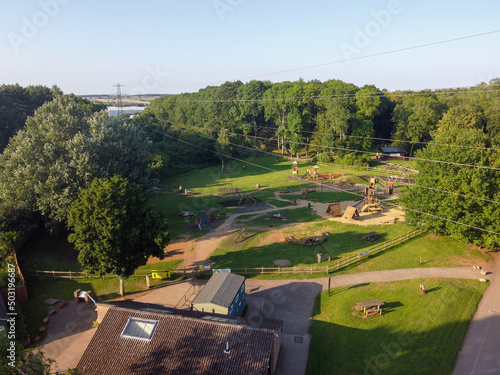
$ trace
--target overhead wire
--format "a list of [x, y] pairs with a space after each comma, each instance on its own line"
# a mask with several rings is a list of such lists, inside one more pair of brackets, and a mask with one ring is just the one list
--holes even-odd
[[[429, 159], [413, 157], [406, 157], [410, 160], [423, 161], [427, 162], [440, 163], [451, 165], [483, 169], [498, 171], [500, 171], [500, 167], [494, 167], [463, 163], [459, 163], [455, 162]], [[286, 142], [289, 144], [305, 145], [311, 147], [324, 148], [332, 150], [336, 150], [354, 152], [369, 154], [373, 154], [373, 151], [366, 151], [341, 147], [329, 146], [318, 145], [302, 142], [298, 142], [287, 140]], [[225, 131], [227, 134], [231, 134], [235, 135], [248, 137], [256, 139], [263, 139], [268, 140], [268, 138], [264, 137], [253, 136], [234, 133]], [[201, 128], [201, 130], [205, 130], [217, 132], [221, 132], [221, 130], [206, 128]], [[174, 124], [177, 126], [186, 127], [196, 127], [189, 125]]]
[[[491, 199], [482, 198], [460, 193], [439, 189], [431, 187], [424, 186], [413, 183], [406, 183], [403, 181], [400, 182], [403, 184], [408, 185], [419, 188], [426, 189], [449, 194], [482, 201], [496, 204], [500, 204], [500, 201], [490, 200]], [[228, 144], [238, 147], [247, 149], [251, 150], [255, 150], [255, 149], [241, 145], [230, 142]], [[367, 167], [366, 170], [369, 171], [377, 172], [379, 175], [381, 171], [375, 168]], [[258, 152], [275, 156], [276, 154], [266, 151], [261, 150], [257, 150]], [[204, 137], [213, 140], [215, 139], [213, 138], [202, 135], [198, 133], [190, 132], [190, 134], [200, 135]], [[317, 164], [329, 167], [331, 167], [331, 165], [319, 162]], [[289, 157], [283, 155], [281, 156], [293, 160], [293, 157]], [[350, 169], [343, 165], [343, 169]]]
[[[301, 67], [266, 73], [244, 77], [237, 79], [243, 81], [250, 80], [262, 77], [267, 77], [275, 75], [322, 67], [348, 62], [366, 59], [368, 58], [381, 56], [406, 51], [444, 44], [477, 37], [499, 33], [500, 30], [492, 30], [490, 31], [467, 35], [439, 41], [432, 42], [406, 47], [360, 56], [338, 60], [317, 64]], [[219, 81], [209, 84], [205, 84], [205, 86], [219, 83], [223, 83], [223, 81]], [[191, 87], [199, 86], [201, 85], [188, 85]]]
[[[451, 219], [440, 217], [440, 216], [413, 209], [389, 202], [385, 201], [384, 204], [390, 205], [396, 207], [400, 207], [405, 210], [415, 212], [420, 214], [429, 216], [435, 218], [471, 228], [477, 230], [500, 236], [500, 233], [496, 232], [483, 228], [460, 222]], [[221, 155], [230, 159], [238, 161], [274, 172], [288, 175], [288, 174], [254, 163], [238, 158], [215, 151], [202, 146], [196, 145], [190, 142], [185, 141], [173, 136], [161, 133], [167, 137], [209, 152]], [[215, 139], [195, 133], [192, 134], [204, 137], [212, 140], [216, 140]], [[358, 193], [348, 192], [354, 195], [362, 196], [364, 199], [364, 195]], [[256, 152], [260, 151], [252, 148], [250, 149]], [[313, 183], [320, 186], [319, 183]], [[338, 189], [337, 189], [337, 191], [343, 191]], [[331, 186], [328, 187], [332, 188]]]

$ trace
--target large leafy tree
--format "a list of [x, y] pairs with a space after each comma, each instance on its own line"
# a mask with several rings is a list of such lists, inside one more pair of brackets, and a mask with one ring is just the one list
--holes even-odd
[[164, 217], [161, 213], [152, 209], [148, 202], [148, 194], [140, 185], [132, 183], [120, 176], [114, 176], [108, 179], [95, 179], [89, 188], [81, 191], [78, 197], [70, 207], [68, 221], [68, 225], [72, 232], [67, 239], [74, 244], [79, 253], [78, 258], [83, 268], [91, 273], [102, 275], [106, 273], [112, 273], [124, 278], [132, 275], [139, 266], [145, 265], [150, 256], [164, 259], [164, 249], [169, 241], [168, 226]]
[[[403, 98], [402, 102], [396, 105], [393, 115], [396, 123], [396, 127], [392, 136], [397, 140], [408, 141], [412, 144], [410, 151], [411, 155], [414, 145], [419, 142], [426, 142], [431, 140], [432, 134], [436, 128], [437, 124], [440, 119], [443, 107], [438, 101], [435, 95], [430, 92], [419, 92], [418, 95], [410, 93]], [[395, 145], [402, 146], [406, 146], [405, 142], [401, 144], [395, 141]]]
[[[500, 237], [493, 233], [500, 233], [500, 221], [495, 218], [500, 217], [500, 206], [491, 202], [500, 200], [500, 176], [497, 170], [467, 166], [464, 164], [496, 168], [500, 168], [500, 152], [487, 148], [491, 146], [490, 139], [480, 130], [461, 126], [461, 113], [457, 113], [455, 126], [437, 134], [432, 144], [417, 153], [417, 158], [444, 161], [449, 163], [440, 163], [428, 161], [418, 161], [417, 166], [419, 173], [416, 179], [417, 186], [410, 188], [401, 198], [404, 207], [409, 208], [406, 221], [411, 222], [423, 221], [428, 229], [436, 233], [452, 235], [461, 240], [491, 249], [500, 246]], [[448, 127], [451, 123], [451, 118], [445, 119]], [[425, 189], [419, 186], [429, 187], [436, 190]], [[475, 229], [473, 227], [485, 229], [487, 231]]]
[[25, 88], [17, 85], [4, 85], [0, 86], [0, 153], [7, 145], [9, 140], [16, 132], [24, 127], [27, 117], [33, 115], [34, 111], [46, 102], [53, 99], [53, 93], [49, 88], [42, 86], [29, 86]]
[[29, 212], [40, 214], [51, 228], [55, 228], [60, 223], [65, 223], [69, 206], [77, 196], [80, 189], [88, 187], [95, 177], [110, 177], [116, 174], [122, 175], [134, 182], [145, 184], [149, 183], [149, 146], [143, 130], [109, 117], [106, 112], [94, 112], [74, 96], [59, 95], [52, 101], [47, 103], [37, 110], [34, 116], [28, 119], [25, 127], [12, 138], [0, 159], [0, 202], [2, 209], [11, 212]]

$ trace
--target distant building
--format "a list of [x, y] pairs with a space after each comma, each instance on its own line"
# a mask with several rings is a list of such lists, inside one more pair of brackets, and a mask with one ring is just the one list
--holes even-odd
[[377, 150], [377, 152], [381, 152], [381, 154], [380, 158], [384, 160], [404, 160], [406, 156], [406, 151], [404, 148], [400, 147], [382, 147]]
[[240, 316], [245, 305], [245, 277], [231, 273], [214, 273], [205, 286], [192, 302], [192, 310], [197, 311], [215, 313], [233, 316]]
[[258, 326], [254, 326], [242, 318], [231, 318], [219, 315], [174, 309], [159, 305], [129, 301], [118, 301], [107, 303], [97, 303], [100, 324], [77, 366], [78, 373], [84, 375], [118, 374], [122, 375], [141, 374], [170, 374], [237, 375], [274, 374], [281, 345], [281, 333], [282, 321], [264, 318], [258, 322]]

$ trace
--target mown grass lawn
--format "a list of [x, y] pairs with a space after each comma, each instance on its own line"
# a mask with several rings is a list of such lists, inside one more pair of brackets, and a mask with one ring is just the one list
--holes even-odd
[[[360, 226], [335, 222], [318, 221], [297, 226], [277, 228], [270, 230], [262, 230], [262, 217], [256, 216], [248, 221], [244, 227], [255, 234], [246, 241], [235, 244], [233, 239], [236, 234], [225, 239], [212, 254], [211, 259], [218, 268], [275, 267], [273, 259], [289, 259], [292, 266], [302, 266], [317, 265], [317, 253], [331, 257], [330, 261], [321, 262], [322, 266], [330, 265], [334, 267], [338, 261], [372, 248], [377, 244], [392, 240], [415, 229], [403, 223], [388, 225]], [[425, 234], [393, 247], [377, 253], [345, 267], [332, 271], [331, 275], [402, 268], [470, 266], [490, 260], [479, 251], [450, 237], [444, 237]], [[273, 242], [268, 239], [279, 234], [293, 236], [297, 238], [303, 238], [324, 233], [328, 233], [328, 240], [316, 246], [307, 246], [281, 242]], [[360, 239], [362, 234], [376, 230], [380, 239], [375, 242], [365, 242]], [[293, 278], [298, 276], [290, 273], [290, 275], [272, 275], [258, 276], [262, 278]], [[304, 275], [300, 277], [319, 277], [327, 275], [318, 273]], [[297, 210], [284, 211], [287, 214]], [[256, 224], [253, 230], [250, 223]]]
[[[419, 374], [448, 375], [452, 373], [461, 346], [471, 318], [487, 285], [476, 280], [442, 279], [415, 280], [384, 283], [372, 283], [332, 289], [331, 297], [326, 290], [318, 296], [314, 310], [310, 328], [311, 339], [307, 369], [306, 373], [311, 375], [352, 374]], [[357, 311], [352, 309], [357, 301], [384, 300], [383, 314], [361, 319]], [[419, 286], [422, 282], [429, 293], [423, 295], [419, 294]]]

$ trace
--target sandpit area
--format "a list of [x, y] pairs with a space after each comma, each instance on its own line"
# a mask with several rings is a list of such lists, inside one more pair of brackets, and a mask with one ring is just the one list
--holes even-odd
[[[384, 206], [384, 213], [375, 213], [361, 212], [362, 203], [356, 207], [360, 215], [360, 217], [356, 220], [349, 220], [342, 217], [332, 217], [330, 214], [326, 213], [329, 203], [323, 203], [311, 202], [311, 205], [318, 215], [327, 220], [340, 222], [344, 223], [364, 226], [386, 224], [393, 224], [396, 222], [404, 222], [405, 218], [404, 212], [395, 208]], [[360, 201], [343, 201], [339, 203], [343, 213], [348, 206], [354, 206]]]
[[275, 259], [274, 261], [273, 259], [273, 264], [274, 264], [281, 267], [287, 267], [291, 266], [291, 264], [290, 260], [284, 259]]

